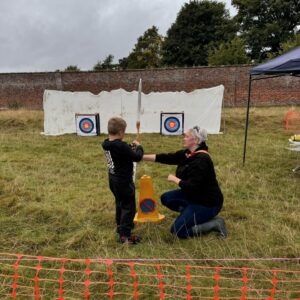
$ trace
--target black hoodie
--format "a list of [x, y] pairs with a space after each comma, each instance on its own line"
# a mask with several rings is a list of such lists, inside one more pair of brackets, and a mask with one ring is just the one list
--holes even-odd
[[102, 144], [105, 154], [107, 160], [109, 175], [115, 179], [115, 180], [128, 181], [132, 180], [133, 172], [133, 162], [138, 162], [142, 159], [144, 151], [141, 145], [136, 146], [134, 150], [129, 144], [119, 139], [111, 141], [107, 138]]

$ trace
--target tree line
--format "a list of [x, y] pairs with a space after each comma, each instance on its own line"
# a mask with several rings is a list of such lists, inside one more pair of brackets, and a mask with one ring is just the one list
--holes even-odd
[[[165, 36], [160, 35], [156, 26], [147, 29], [142, 36], [138, 37], [137, 42], [128, 56], [120, 59], [118, 64], [113, 63], [114, 56], [110, 54], [102, 61], [98, 61], [92, 69], [96, 71], [111, 69], [138, 69], [168, 67], [182, 67], [228, 65], [238, 64], [261, 63], [267, 59], [275, 57], [291, 49], [300, 44], [300, 0], [231, 0], [232, 5], [237, 9], [237, 13], [234, 17], [230, 17], [229, 11], [225, 8], [225, 4], [216, 1], [204, 0], [191, 0], [182, 6], [175, 21], [168, 30]], [[78, 66], [68, 66], [65, 71], [79, 71]]]

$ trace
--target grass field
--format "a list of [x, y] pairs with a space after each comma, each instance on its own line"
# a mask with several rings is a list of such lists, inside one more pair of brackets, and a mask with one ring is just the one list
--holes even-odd
[[[160, 224], [145, 224], [136, 226], [135, 232], [143, 237], [143, 242], [137, 246], [116, 244], [114, 217], [114, 201], [108, 187], [106, 164], [100, 144], [106, 136], [94, 137], [79, 137], [74, 134], [54, 137], [40, 135], [43, 130], [43, 111], [0, 111], [0, 252], [74, 258], [98, 257], [107, 258], [180, 258], [299, 257], [300, 249], [300, 226], [299, 211], [300, 189], [300, 174], [291, 173], [292, 168], [300, 163], [300, 153], [287, 151], [288, 138], [292, 133], [284, 130], [284, 116], [289, 107], [275, 107], [273, 108], [251, 108], [246, 167], [242, 167], [242, 157], [245, 109], [239, 108], [226, 108], [223, 115], [226, 121], [225, 134], [209, 136], [208, 144], [214, 161], [218, 179], [225, 198], [224, 208], [220, 215], [225, 218], [229, 233], [227, 240], [219, 240], [213, 233], [199, 238], [179, 240], [169, 233], [169, 228], [176, 215], [160, 206], [159, 211], [166, 215], [166, 220]], [[160, 194], [175, 187], [165, 179], [169, 173], [173, 173], [175, 167], [143, 162], [137, 166], [137, 179], [146, 173], [153, 178], [155, 192], [158, 200]], [[158, 134], [142, 134], [142, 143], [147, 153], [171, 152], [180, 149], [182, 145], [182, 137], [163, 137]], [[127, 135], [126, 140], [131, 141], [135, 135]], [[136, 186], [138, 196], [139, 182]]]

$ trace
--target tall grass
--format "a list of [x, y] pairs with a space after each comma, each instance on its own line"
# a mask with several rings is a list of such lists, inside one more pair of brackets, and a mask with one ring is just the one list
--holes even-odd
[[[246, 166], [242, 167], [242, 156], [245, 113], [244, 109], [238, 108], [225, 109], [223, 115], [226, 121], [225, 133], [218, 135], [210, 135], [208, 143], [215, 166], [219, 182], [225, 198], [224, 210], [220, 213], [225, 219], [229, 233], [227, 240], [219, 240], [213, 233], [199, 238], [180, 240], [170, 234], [169, 229], [177, 214], [159, 206], [160, 212], [166, 215], [166, 220], [159, 224], [136, 225], [135, 232], [143, 237], [143, 242], [136, 246], [116, 244], [114, 217], [114, 199], [108, 187], [106, 164], [100, 144], [106, 136], [94, 137], [79, 137], [74, 134], [54, 137], [40, 135], [43, 128], [43, 112], [28, 110], [0, 111], [0, 252], [4, 252], [61, 257], [145, 258], [213, 258], [260, 257], [298, 257], [300, 252], [299, 222], [300, 176], [291, 171], [300, 161], [300, 154], [286, 150], [291, 133], [284, 130], [284, 117], [287, 107], [275, 108], [251, 108]], [[146, 174], [152, 176], [157, 200], [162, 193], [175, 187], [166, 180], [168, 173], [174, 173], [175, 167], [143, 162], [137, 166], [137, 179]], [[142, 143], [147, 153], [171, 152], [182, 148], [182, 137], [164, 137], [157, 134], [142, 134]], [[126, 135], [127, 142], [133, 140], [135, 135]], [[139, 184], [137, 180], [137, 196], [139, 189]]]

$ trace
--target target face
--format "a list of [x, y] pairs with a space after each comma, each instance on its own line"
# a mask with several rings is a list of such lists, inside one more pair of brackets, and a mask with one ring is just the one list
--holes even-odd
[[100, 127], [99, 114], [77, 114], [75, 115], [76, 123], [76, 131], [78, 135], [85, 136], [92, 136], [99, 135], [100, 133]]
[[92, 120], [88, 118], [83, 118], [79, 123], [79, 129], [84, 133], [90, 133], [92, 132], [94, 128], [94, 124]]
[[153, 199], [147, 198], [145, 199], [140, 202], [140, 208], [143, 213], [149, 213], [154, 211], [155, 209], [155, 201]]
[[169, 117], [165, 120], [164, 125], [165, 129], [169, 132], [173, 133], [177, 131], [180, 127], [180, 120], [176, 117]]
[[161, 113], [161, 134], [166, 135], [179, 135], [183, 134], [183, 126], [184, 114], [182, 113]]

